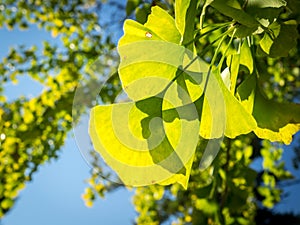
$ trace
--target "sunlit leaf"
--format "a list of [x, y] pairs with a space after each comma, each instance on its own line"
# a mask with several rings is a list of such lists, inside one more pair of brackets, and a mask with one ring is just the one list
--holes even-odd
[[182, 36], [184, 35], [187, 23], [186, 22], [186, 17], [187, 11], [189, 7], [191, 1], [189, 0], [179, 0], [175, 2], [175, 13], [176, 17], [175, 18], [176, 26], [178, 30]]
[[[186, 187], [190, 172], [191, 161], [197, 144], [198, 136], [199, 123], [196, 110], [192, 111], [188, 108], [194, 105], [162, 111], [163, 99], [156, 97], [148, 99], [133, 103], [125, 103], [106, 106], [98, 106], [94, 108], [91, 113], [90, 126], [90, 133], [95, 149], [100, 152], [106, 163], [114, 169], [125, 184], [131, 186], [139, 186], [162, 182], [169, 183], [179, 182]], [[179, 175], [173, 176], [175, 174]]]
[[[198, 86], [202, 81], [201, 73], [207, 71], [208, 66], [199, 58], [191, 64], [191, 62], [195, 56], [185, 48], [179, 45], [181, 36], [175, 25], [174, 19], [162, 9], [154, 6], [146, 24], [142, 25], [136, 22], [129, 20], [125, 22], [124, 27], [125, 35], [119, 40], [119, 53], [121, 57], [121, 63], [119, 69], [119, 73], [123, 88], [130, 98], [134, 100], [138, 100], [156, 95], [164, 89], [177, 75], [183, 71], [186, 66], [187, 73], [182, 74], [185, 78], [185, 84], [192, 99], [195, 100], [201, 96], [203, 90]], [[168, 25], [168, 33], [162, 28], [161, 23]], [[147, 85], [148, 88], [139, 88]], [[180, 66], [182, 71], [177, 71]]]
[[264, 37], [263, 38], [260, 42], [260, 47], [271, 57], [286, 57], [291, 49], [296, 46], [297, 42], [298, 35], [297, 28], [297, 23], [294, 21], [287, 21], [287, 22], [280, 24], [276, 22], [270, 25], [269, 28], [271, 29], [271, 33], [265, 33]]
[[[181, 39], [181, 35], [177, 29], [175, 23], [174, 19], [164, 10], [157, 6], [151, 8], [151, 13], [148, 17], [147, 22], [143, 25], [135, 21], [131, 20], [126, 20], [124, 24], [124, 31], [125, 35], [119, 40], [118, 46], [122, 46], [122, 45], [137, 41], [148, 40], [163, 40], [165, 41], [179, 44]], [[169, 29], [165, 29], [166, 26]]]
[[177, 28], [179, 31], [182, 37], [181, 42], [181, 44], [186, 46], [188, 49], [192, 51], [193, 49], [194, 28], [193, 23], [194, 25], [196, 13], [197, 1], [185, 0], [179, 0], [175, 2], [175, 20]]
[[247, 3], [247, 8], [255, 7], [258, 8], [269, 8], [267, 7], [274, 8], [278, 8], [282, 7], [286, 5], [286, 1], [282, 0], [249, 0]]
[[229, 68], [230, 78], [230, 89], [232, 94], [236, 93], [235, 92], [236, 84], [238, 76], [239, 69], [240, 63], [240, 54], [233, 54], [228, 57], [227, 58], [227, 64]]
[[227, 67], [222, 71], [221, 76], [221, 77], [224, 83], [228, 90], [230, 90], [231, 83], [230, 76], [231, 75], [230, 71], [228, 67]]
[[271, 141], [279, 141], [288, 144], [292, 141], [292, 136], [300, 130], [300, 105], [292, 103], [279, 103], [272, 100], [268, 100], [262, 95], [260, 90], [257, 86], [255, 76], [251, 76], [250, 78], [244, 81], [242, 85], [238, 88], [238, 92], [243, 105], [248, 111], [248, 112], [252, 113], [257, 123], [257, 127], [254, 131], [257, 136], [263, 139], [267, 139]]
[[290, 144], [292, 140], [293, 135], [300, 130], [300, 105], [291, 103], [279, 103], [266, 99], [257, 89], [256, 93], [255, 102], [253, 111], [253, 115], [258, 123], [258, 128], [254, 131], [258, 137], [272, 141], [281, 141], [286, 144]]
[[[202, 79], [202, 73], [207, 70], [207, 64], [197, 58], [193, 59], [193, 54], [178, 44], [182, 38], [175, 25], [174, 19], [166, 12], [158, 7], [153, 7], [146, 23], [142, 25], [130, 20], [126, 21], [124, 27], [125, 34], [120, 40], [118, 49], [121, 59], [119, 73], [123, 88], [133, 102], [96, 107], [91, 111], [90, 128], [90, 134], [94, 147], [101, 155], [106, 163], [117, 173], [124, 184], [131, 186], [149, 185], [154, 183], [167, 184], [178, 182], [186, 189], [194, 154], [198, 140], [199, 128], [198, 112], [193, 102], [202, 95], [204, 83]], [[197, 87], [202, 82], [202, 88]], [[167, 31], [164, 26], [170, 27]]]
[[[253, 117], [248, 113], [237, 99], [233, 96], [225, 85], [218, 71], [215, 71], [211, 76], [208, 82], [203, 104], [202, 115], [201, 113], [200, 135], [204, 138], [208, 139], [215, 138], [219, 138], [223, 136], [225, 130], [225, 136], [233, 138], [239, 135], [248, 133], [256, 128], [256, 123]], [[236, 126], [237, 123], [240, 126]]]
[[235, 20], [241, 24], [246, 26], [250, 28], [257, 28], [259, 24], [258, 23], [255, 18], [245, 12], [241, 7], [237, 0], [233, 1], [225, 0], [227, 1], [219, 0], [214, 0], [210, 5], [215, 8], [220, 12], [225, 15], [230, 17]]
[[247, 38], [243, 43], [241, 47], [240, 54], [240, 64], [246, 66], [248, 69], [250, 74], [252, 74], [253, 70], [253, 58], [250, 47], [249, 46]]

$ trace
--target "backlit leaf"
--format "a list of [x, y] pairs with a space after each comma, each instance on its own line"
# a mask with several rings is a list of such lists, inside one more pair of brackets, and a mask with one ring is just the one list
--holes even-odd
[[285, 6], [286, 6], [286, 1], [282, 0], [248, 0], [247, 4], [247, 8], [255, 7], [260, 8], [269, 8], [267, 7], [274, 8], [279, 8]]
[[250, 47], [249, 46], [247, 39], [245, 39], [241, 47], [240, 58], [240, 64], [246, 66], [248, 69], [250, 74], [252, 74], [253, 70], [253, 59]]
[[192, 51], [193, 49], [194, 28], [195, 19], [196, 13], [197, 1], [185, 0], [179, 0], [175, 2], [175, 18], [176, 26], [180, 33], [182, 37], [181, 42], [182, 45], [186, 45], [187, 48]]
[[287, 21], [287, 22], [280, 24], [276, 22], [270, 25], [269, 27], [274, 35], [274, 37], [273, 38], [271, 33], [265, 33], [264, 37], [263, 38], [260, 42], [260, 46], [264, 52], [268, 54], [271, 57], [286, 57], [291, 49], [296, 46], [297, 42], [298, 35], [297, 28], [297, 23], [294, 21]]
[[[214, 0], [210, 5], [226, 16], [230, 17], [235, 20], [241, 24], [246, 26], [250, 28], [257, 28], [259, 24], [258, 23], [255, 18], [245, 12], [240, 6], [237, 0], [233, 1], [226, 0], [227, 1], [221, 0]], [[232, 1], [233, 2], [235, 3], [233, 5]]]
[[[248, 113], [237, 99], [233, 96], [225, 85], [220, 75], [217, 71], [211, 74], [205, 93], [201, 118], [200, 129], [200, 134], [203, 138], [210, 139], [223, 137], [225, 129], [225, 136], [233, 138], [241, 134], [245, 134], [250, 132], [256, 128], [256, 123], [253, 117]], [[240, 126], [236, 126], [237, 123]]]
[[160, 182], [167, 183], [180, 182], [185, 188], [189, 177], [190, 169], [186, 166], [191, 166], [191, 162], [198, 139], [198, 135], [199, 123], [196, 111], [190, 110], [189, 107], [194, 107], [193, 105], [180, 108], [161, 111], [163, 103], [162, 99], [158, 97], [155, 97], [136, 102], [117, 104], [106, 106], [98, 106], [94, 108], [91, 113], [90, 126], [90, 133], [95, 149], [101, 153], [106, 163], [114, 169], [120, 177], [124, 184], [131, 186], [142, 186]]
[[257, 136], [263, 139], [267, 139], [271, 141], [279, 141], [288, 144], [292, 141], [292, 136], [300, 130], [300, 105], [292, 103], [279, 103], [265, 98], [257, 86], [255, 76], [251, 76], [251, 77], [245, 80], [238, 89], [238, 92], [242, 103], [249, 113], [252, 113], [257, 123], [257, 127], [254, 131]]
[[[118, 49], [121, 59], [119, 70], [119, 75], [122, 82], [123, 88], [133, 102], [114, 104], [106, 106], [97, 106], [91, 111], [90, 126], [90, 134], [94, 147], [101, 155], [106, 163], [117, 173], [124, 184], [131, 186], [140, 186], [158, 183], [165, 185], [178, 182], [186, 189], [187, 186], [194, 154], [197, 145], [200, 125], [197, 110], [191, 98], [195, 100], [203, 94], [203, 86], [202, 73], [207, 70], [207, 65], [199, 59], [193, 61], [193, 54], [183, 47], [179, 45], [182, 37], [175, 25], [175, 20], [166, 12], [158, 7], [153, 7], [146, 23], [142, 25], [129, 19], [124, 23], [124, 36], [120, 39]], [[197, 87], [202, 82], [202, 88]]]

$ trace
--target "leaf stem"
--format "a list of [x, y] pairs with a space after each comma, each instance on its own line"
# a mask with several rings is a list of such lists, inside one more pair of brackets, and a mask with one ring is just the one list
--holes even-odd
[[224, 60], [225, 60], [226, 54], [233, 40], [236, 30], [236, 29], [235, 27], [229, 42], [224, 53], [223, 52], [222, 58], [221, 58], [219, 63], [218, 66], [221, 71], [221, 69], [222, 65]]
[[230, 25], [233, 22], [228, 22], [224, 23], [211, 25], [209, 25], [204, 28], [202, 28], [205, 29], [207, 27], [215, 26], [215, 27], [202, 33], [201, 32], [202, 29], [199, 29], [197, 29], [195, 33], [196, 33], [196, 34], [195, 38], [190, 41], [186, 43], [184, 43], [184, 46], [187, 46], [194, 42], [199, 40], [201, 38], [208, 34], [217, 30], [220, 30]]
[[[204, 90], [204, 95], [205, 93], [207, 88], [208, 82], [211, 72], [212, 68], [214, 65], [218, 54], [220, 49], [223, 42], [227, 36], [227, 34], [229, 34], [230, 33], [232, 29], [236, 29], [233, 27], [229, 29], [223, 34], [223, 35], [219, 43], [212, 59], [208, 70], [207, 76], [205, 81]], [[231, 39], [232, 39], [234, 35], [232, 35]]]

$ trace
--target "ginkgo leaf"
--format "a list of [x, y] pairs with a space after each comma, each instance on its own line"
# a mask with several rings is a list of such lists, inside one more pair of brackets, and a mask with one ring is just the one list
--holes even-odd
[[238, 76], [239, 69], [240, 63], [241, 54], [233, 54], [228, 57], [227, 58], [227, 64], [229, 68], [230, 78], [230, 89], [232, 94], [236, 93], [235, 92], [236, 84]]
[[269, 33], [266, 33], [260, 42], [260, 46], [265, 53], [266, 53], [271, 57], [286, 57], [291, 49], [297, 45], [298, 32], [297, 31], [297, 25], [296, 21], [290, 20], [292, 21], [287, 21], [281, 24], [275, 22], [269, 26], [269, 30], [270, 28], [274, 37]]
[[[157, 6], [151, 8], [151, 13], [148, 18], [147, 22], [143, 25], [135, 21], [131, 20], [126, 20], [124, 24], [124, 33], [123, 37], [119, 41], [118, 46], [122, 46], [122, 45], [137, 41], [148, 40], [162, 40], [174, 43], [179, 44], [181, 40], [181, 35], [176, 27], [174, 18], [170, 15], [164, 10]], [[165, 29], [166, 26], [169, 29]]]
[[[124, 184], [131, 186], [138, 186], [149, 185], [154, 183], [167, 184], [178, 182], [186, 189], [199, 134], [199, 123], [198, 112], [193, 102], [203, 94], [203, 86], [202, 73], [207, 70], [207, 64], [198, 58], [194, 58], [192, 53], [179, 44], [182, 37], [175, 25], [175, 21], [169, 14], [159, 7], [153, 7], [146, 23], [142, 25], [130, 20], [126, 21], [124, 27], [124, 35], [119, 42], [118, 49], [121, 59], [119, 74], [124, 90], [133, 102], [114, 104], [106, 106], [97, 106], [91, 111], [90, 126], [90, 134], [94, 147], [101, 155], [106, 163], [117, 173]], [[163, 23], [169, 27], [168, 32], [164, 28]], [[197, 87], [201, 82], [202, 88]]]
[[128, 0], [126, 6], [126, 15], [128, 16], [132, 14], [132, 13], [138, 6], [141, 2], [140, 0]]
[[186, 17], [187, 11], [189, 7], [190, 3], [190, 1], [186, 0], [179, 0], [175, 2], [175, 20], [176, 26], [181, 35], [183, 36], [185, 32], [186, 27]]
[[[254, 132], [258, 137], [272, 141], [281, 141], [286, 144], [290, 144], [292, 140], [293, 135], [300, 130], [300, 105], [291, 103], [279, 103], [265, 99], [257, 90], [256, 95], [254, 109], [253, 114], [258, 124], [257, 128]], [[272, 109], [272, 111], [268, 113], [265, 112]]]
[[247, 39], [245, 39], [241, 47], [240, 54], [240, 64], [246, 66], [248, 69], [250, 74], [252, 74], [253, 70], [253, 59], [250, 47], [249, 46]]
[[257, 28], [259, 24], [257, 20], [253, 17], [244, 11], [241, 7], [238, 1], [236, 0], [230, 1], [232, 0], [213, 0], [210, 5], [216, 9], [223, 14], [230, 17], [235, 20], [241, 24], [246, 26], [250, 28]]
[[279, 8], [287, 5], [286, 1], [282, 0], [249, 0], [247, 3], [247, 8]]
[[[160, 41], [144, 41], [140, 42], [135, 42], [120, 46], [118, 50], [121, 58], [121, 62], [119, 66], [119, 75], [122, 82], [123, 89], [132, 100], [136, 101], [156, 95], [165, 89], [170, 82], [175, 78], [179, 66], [182, 65], [185, 50], [183, 47], [170, 42]], [[145, 86], [148, 88], [140, 88]]]
[[95, 148], [102, 156], [107, 164], [117, 173], [124, 184], [131, 186], [140, 186], [163, 182], [180, 182], [185, 188], [189, 179], [191, 163], [198, 140], [199, 122], [197, 112], [193, 104], [177, 108], [162, 111], [163, 99], [159, 97], [153, 97], [142, 101], [116, 104], [105, 106], [98, 106], [94, 108], [91, 113], [89, 132]]
[[293, 135], [300, 130], [300, 105], [293, 103], [279, 103], [268, 99], [264, 97], [256, 83], [256, 76], [251, 76], [243, 82], [238, 89], [238, 92], [243, 105], [254, 117], [257, 122], [257, 127], [254, 131], [257, 136], [263, 139], [267, 139], [271, 141], [276, 141], [283, 142], [288, 145], [292, 140]]
[[[199, 86], [202, 80], [202, 73], [208, 70], [208, 65], [190, 51], [177, 43], [176, 40], [179, 38], [162, 38], [159, 40], [162, 31], [156, 29], [154, 25], [160, 26], [158, 22], [164, 15], [167, 22], [174, 25], [170, 27], [171, 30], [176, 29], [171, 33], [176, 37], [180, 34], [175, 25], [173, 17], [171, 22], [168, 14], [158, 7], [154, 7], [153, 11], [154, 15], [149, 16], [149, 20], [144, 26], [133, 21], [125, 23], [124, 28], [125, 32], [119, 43], [118, 50], [121, 58], [121, 62], [119, 68], [119, 74], [124, 91], [126, 92], [130, 99], [137, 101], [158, 94], [180, 73], [185, 77], [185, 83], [189, 93], [195, 100], [200, 97], [203, 91]], [[147, 32], [153, 34], [152, 38], [146, 38], [145, 35]], [[148, 89], [140, 89], [146, 85]]]
[[230, 74], [231, 75], [229, 68], [230, 67], [226, 67], [221, 73], [221, 77], [224, 83], [228, 90], [230, 90], [231, 85], [231, 81], [230, 76], [231, 78]]
[[181, 39], [181, 43], [179, 44], [183, 45], [190, 50], [193, 51], [194, 28], [194, 27], [189, 24], [194, 24], [196, 14], [197, 2], [198, 1], [182, 0], [177, 0], [175, 3], [175, 20], [176, 26], [182, 37]]
[[239, 135], [248, 133], [252, 131], [256, 128], [256, 122], [250, 113], [247, 112], [239, 101], [233, 96], [225, 85], [217, 69], [211, 75], [208, 81], [207, 88], [206, 87], [201, 117], [200, 130], [200, 136], [206, 139], [219, 138], [225, 135], [230, 138], [234, 138]]
[[237, 89], [237, 94], [238, 98], [245, 109], [251, 114], [253, 113], [253, 109], [255, 97], [256, 85], [256, 80], [255, 75], [251, 74], [246, 80], [241, 83]]

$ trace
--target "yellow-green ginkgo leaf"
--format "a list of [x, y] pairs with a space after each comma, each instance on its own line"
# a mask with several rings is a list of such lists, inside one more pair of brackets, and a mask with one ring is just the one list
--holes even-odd
[[176, 26], [182, 36], [180, 44], [185, 45], [185, 47], [192, 51], [193, 51], [194, 28], [195, 27], [189, 24], [193, 24], [195, 20], [197, 5], [197, 1], [183, 0], [177, 0], [175, 3], [175, 20]]
[[250, 113], [247, 112], [243, 106], [228, 89], [225, 85], [218, 71], [216, 70], [211, 73], [206, 86], [201, 117], [200, 131], [200, 135], [204, 138], [209, 139], [215, 138], [219, 138], [225, 135], [230, 138], [234, 138], [239, 135], [248, 133], [252, 131], [256, 128], [256, 122]]
[[174, 18], [161, 8], [157, 6], [151, 8], [151, 13], [148, 17], [147, 22], [143, 25], [135, 21], [131, 20], [126, 20], [124, 24], [124, 35], [119, 41], [118, 46], [122, 46], [122, 45], [137, 41], [148, 40], [162, 40], [168, 42], [179, 44], [181, 39], [181, 36], [179, 32], [176, 27]]
[[128, 45], [119, 46], [118, 50], [121, 58], [121, 62], [119, 66], [119, 74], [122, 84], [124, 90], [130, 99], [136, 101], [156, 95], [164, 90], [175, 77], [179, 66], [182, 65], [185, 50], [183, 47], [170, 42], [160, 41], [140, 41], [127, 44]]
[[166, 184], [178, 182], [186, 189], [199, 135], [199, 123], [198, 112], [193, 102], [203, 94], [203, 71], [207, 71], [207, 65], [180, 44], [182, 36], [176, 27], [174, 19], [165, 11], [158, 7], [153, 7], [146, 23], [143, 25], [128, 19], [124, 25], [124, 35], [120, 40], [118, 46], [121, 62], [118, 70], [123, 88], [132, 102], [114, 104], [106, 106], [97, 106], [92, 109], [90, 116], [89, 132], [94, 147], [101, 155], [104, 160], [118, 175], [125, 185], [134, 186], [142, 186], [155, 183]]
[[253, 115], [257, 122], [258, 126], [254, 133], [258, 136], [263, 139], [267, 139], [271, 141], [280, 141], [286, 144], [290, 144], [292, 140], [293, 135], [300, 130], [300, 105], [292, 103], [280, 103], [266, 99], [257, 88], [255, 99], [253, 111]]
[[253, 59], [250, 47], [247, 39], [245, 39], [241, 47], [240, 58], [240, 64], [243, 65], [248, 68], [250, 75], [253, 71]]
[[300, 130], [300, 105], [293, 103], [280, 103], [270, 100], [263, 96], [260, 89], [256, 83], [256, 77], [252, 75], [242, 83], [238, 89], [238, 93], [242, 103], [249, 113], [252, 113], [254, 118], [257, 122], [257, 127], [254, 131], [257, 136], [263, 139], [267, 139], [271, 141], [279, 141], [288, 144], [292, 141], [292, 136]]
[[94, 147], [102, 156], [104, 160], [119, 176], [126, 186], [142, 186], [157, 183], [165, 184], [178, 182], [186, 188], [191, 170], [191, 163], [197, 143], [198, 139], [199, 122], [197, 112], [193, 104], [166, 110], [162, 110], [163, 106], [163, 99], [159, 97], [154, 97], [136, 102], [122, 103], [105, 106], [98, 106], [93, 108], [91, 113], [89, 131]]
[[[178, 30], [174, 19], [164, 10], [157, 6], [152, 8], [151, 13], [148, 18], [147, 22], [143, 25], [131, 20], [125, 21], [124, 28], [124, 34], [118, 44], [118, 50], [121, 60], [119, 68], [119, 74], [122, 84], [124, 90], [130, 99], [136, 101], [156, 95], [165, 89], [167, 85], [179, 75], [184, 76], [186, 87], [195, 100], [201, 96], [202, 92], [199, 86], [201, 82], [201, 73], [207, 70], [207, 66], [201, 59], [193, 60], [195, 55], [187, 49], [181, 45], [182, 35]], [[147, 89], [141, 88], [147, 85]], [[190, 71], [185, 73], [182, 71]]]

